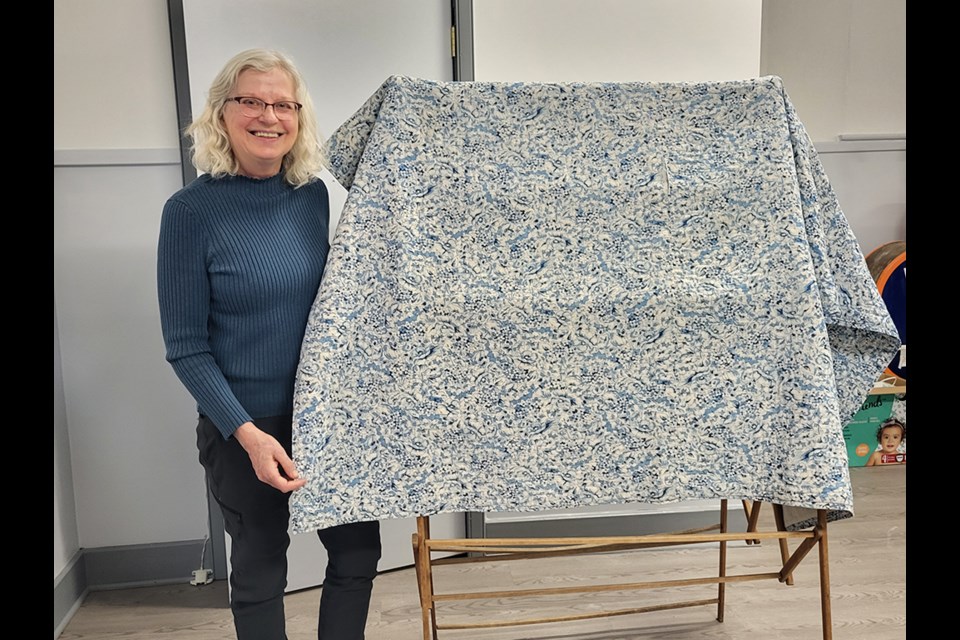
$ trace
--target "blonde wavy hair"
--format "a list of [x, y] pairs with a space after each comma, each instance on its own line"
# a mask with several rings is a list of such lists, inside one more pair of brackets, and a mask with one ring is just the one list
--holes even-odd
[[239, 164], [232, 150], [223, 120], [223, 111], [226, 99], [230, 96], [241, 73], [251, 69], [261, 73], [279, 69], [285, 72], [293, 81], [296, 101], [303, 105], [299, 112], [299, 132], [295, 144], [282, 160], [285, 180], [295, 187], [300, 187], [315, 179], [326, 164], [322, 141], [316, 123], [315, 111], [304, 80], [290, 58], [278, 51], [263, 49], [250, 49], [239, 53], [229, 60], [213, 81], [209, 89], [204, 110], [184, 131], [193, 140], [192, 153], [193, 163], [196, 168], [215, 177], [238, 174], [240, 170]]

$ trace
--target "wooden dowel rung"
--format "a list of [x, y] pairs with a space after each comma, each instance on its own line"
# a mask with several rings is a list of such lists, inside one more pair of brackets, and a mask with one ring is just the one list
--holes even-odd
[[[431, 546], [431, 552], [482, 552], [489, 547], [481, 543], [471, 545], [446, 545], [434, 547]], [[564, 551], [584, 553], [596, 548], [594, 545], [570, 545], [545, 548], [541, 551], [545, 553], [553, 551]], [[537, 549], [532, 549], [528, 547], [498, 547], [490, 548], [493, 553], [511, 554], [514, 553], [537, 553]]]
[[[689, 542], [659, 542], [657, 543], [639, 543], [628, 545], [594, 545], [550, 547], [540, 549], [524, 547], [504, 547], [486, 548], [482, 543], [466, 546], [447, 546], [431, 548], [431, 553], [438, 552], [482, 553], [492, 554], [487, 556], [455, 559], [447, 564], [497, 560], [522, 559], [517, 557], [532, 558], [572, 555], [582, 555], [596, 553], [606, 553], [614, 551], [624, 551], [685, 545]], [[442, 564], [441, 559], [433, 560], [433, 564]]]
[[497, 622], [462, 624], [446, 624], [437, 626], [437, 630], [446, 630], [491, 628], [561, 622], [565, 622], [650, 612], [716, 604], [718, 599], [681, 602], [628, 609], [588, 613], [565, 616]]
[[704, 585], [774, 579], [779, 578], [779, 572], [747, 574], [733, 576], [694, 578], [660, 581], [651, 581], [628, 583], [546, 588], [462, 593], [433, 594], [433, 602], [520, 597], [562, 595], [574, 594], [675, 587]]
[[432, 551], [483, 551], [489, 548], [492, 552], [504, 547], [521, 548], [540, 547], [547, 551], [575, 547], [585, 548], [609, 546], [613, 544], [669, 543], [676, 544], [686, 544], [754, 539], [814, 538], [817, 534], [813, 531], [770, 531], [766, 532], [737, 532], [702, 534], [652, 534], [640, 536], [624, 536], [569, 538], [524, 538], [440, 539], [426, 540], [427, 547]]
[[[661, 548], [688, 544], [684, 542], [673, 542], [671, 543], [643, 543], [616, 545], [600, 546], [592, 547], [587, 552], [578, 548], [558, 551], [554, 549], [541, 550], [525, 549], [521, 551], [512, 551], [508, 553], [501, 548], [480, 553], [490, 553], [491, 555], [465, 557], [461, 556], [436, 559], [432, 560], [432, 565], [463, 564], [481, 562], [503, 561], [581, 555], [588, 553], [603, 553], [655, 548]], [[469, 552], [477, 552], [470, 548]]]

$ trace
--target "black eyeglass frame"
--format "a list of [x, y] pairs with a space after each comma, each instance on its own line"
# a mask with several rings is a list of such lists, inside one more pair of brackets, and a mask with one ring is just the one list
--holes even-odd
[[303, 106], [302, 104], [291, 100], [283, 100], [276, 103], [269, 103], [253, 96], [237, 96], [224, 99], [226, 103], [231, 102], [235, 102], [242, 108], [249, 106], [244, 104], [240, 101], [247, 100], [252, 100], [262, 105], [260, 111], [254, 116], [247, 117], [258, 117], [264, 113], [267, 107], [273, 107], [275, 116], [279, 119], [284, 119], [281, 115], [288, 113], [282, 110], [278, 112], [276, 108], [276, 104], [287, 104], [294, 105], [295, 108], [291, 115], [295, 115], [299, 113]]

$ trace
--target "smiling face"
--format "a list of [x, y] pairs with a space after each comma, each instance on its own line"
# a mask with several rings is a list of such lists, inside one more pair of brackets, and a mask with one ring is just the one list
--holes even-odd
[[881, 448], [884, 453], [896, 453], [899, 446], [902, 440], [902, 430], [897, 426], [891, 426], [883, 429], [881, 433], [880, 440]]
[[[244, 116], [237, 101], [229, 101], [224, 106], [222, 116], [232, 151], [238, 162], [241, 175], [257, 178], [268, 178], [280, 172], [283, 158], [294, 147], [299, 131], [299, 119], [279, 120], [272, 107], [266, 107], [259, 117]], [[264, 72], [248, 69], [240, 73], [231, 96], [243, 96], [254, 97], [271, 104], [282, 101], [296, 101], [295, 86], [290, 76], [279, 68]]]

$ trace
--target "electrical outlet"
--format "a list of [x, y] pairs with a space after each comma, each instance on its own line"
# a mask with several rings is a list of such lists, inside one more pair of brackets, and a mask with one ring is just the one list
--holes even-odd
[[212, 571], [208, 569], [199, 569], [194, 571], [193, 572], [193, 578], [190, 582], [191, 585], [195, 585], [197, 586], [209, 584], [213, 581]]

